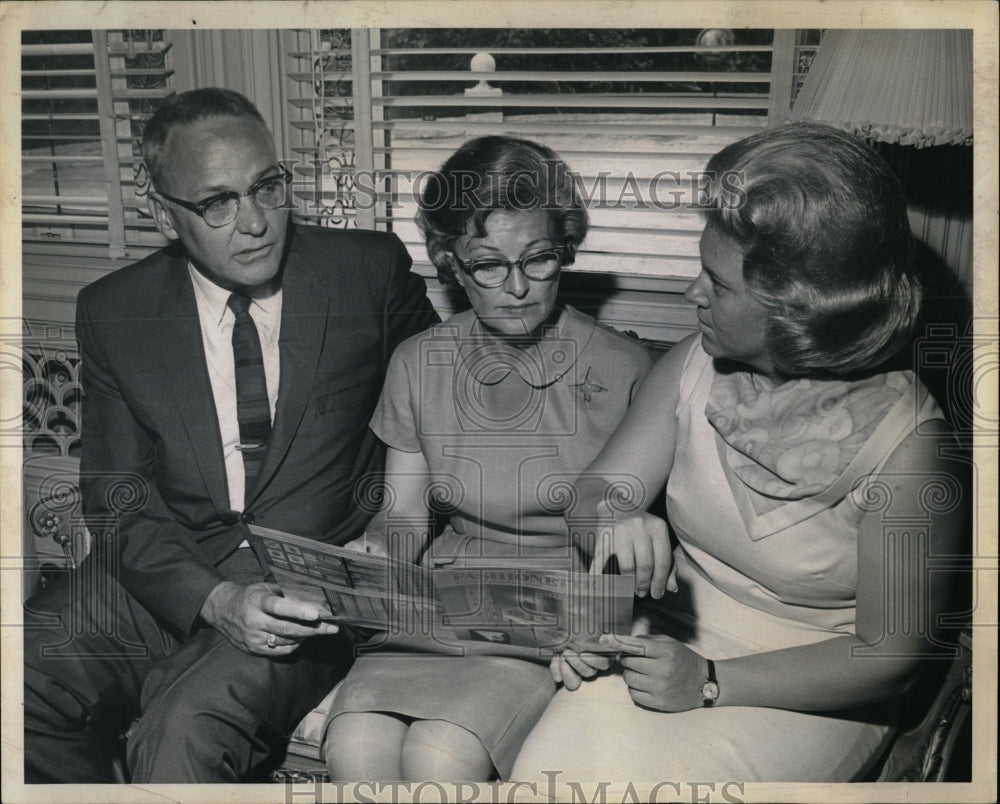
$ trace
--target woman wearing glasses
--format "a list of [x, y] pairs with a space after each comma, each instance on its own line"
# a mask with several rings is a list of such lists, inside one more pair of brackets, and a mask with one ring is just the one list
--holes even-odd
[[[367, 535], [368, 546], [429, 567], [504, 565], [582, 570], [586, 567], [570, 544], [557, 490], [590, 463], [616, 428], [651, 363], [640, 345], [570, 307], [555, 307], [560, 269], [571, 264], [588, 227], [587, 215], [565, 164], [549, 149], [528, 141], [490, 135], [464, 144], [422, 188], [418, 221], [441, 281], [463, 288], [473, 308], [402, 344], [394, 354], [371, 429], [387, 444], [387, 502], [382, 510], [390, 527]], [[360, 656], [333, 703], [324, 749], [332, 775], [337, 779], [486, 780], [495, 774], [506, 779], [521, 742], [556, 691], [546, 663], [496, 656], [368, 655]], [[446, 516], [449, 524], [431, 540], [431, 509]], [[386, 538], [394, 520], [411, 523], [404, 538]], [[431, 489], [448, 489], [444, 500]]]

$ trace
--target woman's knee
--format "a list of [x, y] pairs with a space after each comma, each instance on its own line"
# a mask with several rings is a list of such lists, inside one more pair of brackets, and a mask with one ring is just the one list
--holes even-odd
[[372, 715], [368, 713], [345, 713], [337, 716], [327, 723], [321, 745], [321, 752], [327, 765], [332, 771], [349, 756], [356, 753], [360, 736], [368, 730]]
[[339, 780], [356, 780], [374, 778], [397, 779], [401, 777], [400, 758], [403, 742], [407, 732], [407, 725], [402, 719], [390, 714], [380, 713], [340, 713], [327, 724], [321, 750], [324, 760], [333, 778]]
[[403, 745], [402, 764], [404, 778], [414, 781], [433, 780], [487, 781], [492, 774], [493, 766], [488, 752], [476, 735], [463, 727], [446, 721], [436, 720], [422, 720], [411, 723]]

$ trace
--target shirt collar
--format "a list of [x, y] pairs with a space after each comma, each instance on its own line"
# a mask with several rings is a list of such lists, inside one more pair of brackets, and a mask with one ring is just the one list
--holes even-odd
[[459, 352], [464, 366], [471, 376], [484, 385], [498, 385], [514, 371], [528, 384], [536, 388], [543, 388], [559, 380], [573, 367], [592, 336], [596, 322], [567, 305], [554, 325], [545, 327], [541, 338], [501, 338], [487, 330], [471, 310], [455, 318], [459, 328]]
[[[228, 300], [232, 292], [214, 283], [194, 267], [189, 259], [187, 265], [196, 293], [200, 298], [212, 321], [215, 326], [220, 326], [228, 309]], [[252, 289], [246, 293], [252, 300], [252, 305], [258, 306], [263, 312], [267, 318], [273, 317], [279, 310], [281, 288], [264, 287]]]

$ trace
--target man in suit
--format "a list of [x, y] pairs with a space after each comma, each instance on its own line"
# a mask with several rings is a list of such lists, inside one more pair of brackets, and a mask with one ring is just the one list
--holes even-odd
[[280, 596], [247, 543], [248, 525], [255, 523], [341, 545], [360, 535], [367, 521], [354, 494], [360, 478], [381, 468], [382, 449], [367, 428], [389, 356], [400, 341], [438, 321], [402, 244], [391, 234], [294, 226], [289, 222], [287, 178], [262, 117], [248, 100], [228, 90], [200, 89], [167, 98], [147, 125], [143, 148], [151, 179], [150, 207], [159, 230], [173, 242], [159, 253], [93, 283], [79, 294], [77, 323], [83, 382], [81, 485], [88, 528], [96, 540], [89, 563], [100, 562], [97, 587], [71, 600], [65, 584], [54, 584], [26, 605], [25, 698], [26, 782], [111, 782], [115, 739], [141, 714], [128, 739], [128, 763], [134, 782], [223, 782], [244, 779], [344, 673], [352, 655], [349, 642], [313, 606]]

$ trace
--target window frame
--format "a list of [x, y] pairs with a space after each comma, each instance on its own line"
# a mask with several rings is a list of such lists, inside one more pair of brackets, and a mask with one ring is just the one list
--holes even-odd
[[[99, 196], [76, 196], [61, 192], [57, 181], [53, 195], [24, 192], [26, 185], [22, 184], [22, 246], [25, 251], [51, 252], [79, 247], [88, 252], [93, 245], [104, 246], [104, 252], [110, 260], [136, 259], [166, 244], [167, 240], [156, 231], [143, 200], [149, 184], [138, 150], [142, 122], [151, 114], [154, 103], [173, 92], [172, 44], [164, 31], [90, 30], [89, 52], [93, 58], [94, 86], [69, 90], [29, 90], [22, 93], [30, 100], [70, 97], [96, 101], [99, 131], [96, 137], [76, 137], [77, 146], [88, 142], [100, 152], [101, 171], [89, 175], [85, 181], [98, 182]], [[51, 160], [40, 159], [25, 148], [25, 132], [22, 126], [22, 164], [52, 164], [52, 175], [58, 175], [57, 164], [97, 164], [92, 157], [57, 155], [55, 140], [50, 140]], [[86, 42], [71, 45], [51, 44], [22, 45], [22, 56], [74, 54], [87, 55]], [[59, 201], [60, 196], [82, 200], [77, 215], [63, 209], [70, 205]], [[47, 71], [22, 71], [22, 75], [42, 75]], [[89, 74], [90, 70], [77, 70], [81, 74]]]

